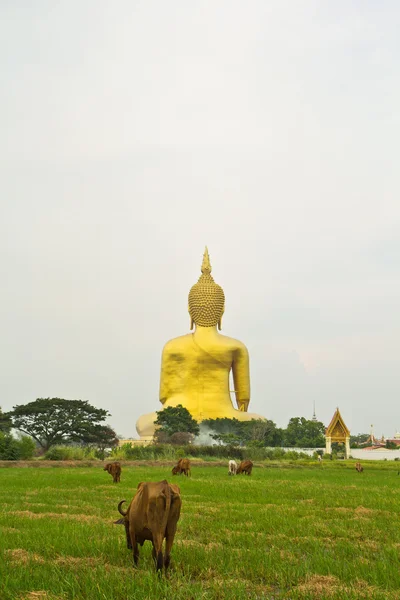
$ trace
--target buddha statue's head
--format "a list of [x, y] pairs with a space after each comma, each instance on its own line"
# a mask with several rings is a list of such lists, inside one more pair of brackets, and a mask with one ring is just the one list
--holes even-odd
[[189, 293], [189, 312], [191, 319], [191, 330], [194, 324], [201, 327], [213, 327], [217, 325], [221, 330], [221, 322], [224, 311], [225, 296], [222, 288], [214, 282], [211, 272], [211, 267], [207, 247], [206, 247], [201, 268], [201, 275], [197, 283], [193, 285]]

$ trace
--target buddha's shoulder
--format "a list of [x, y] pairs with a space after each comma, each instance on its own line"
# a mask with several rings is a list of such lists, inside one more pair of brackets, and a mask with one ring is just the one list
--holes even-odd
[[244, 352], [248, 352], [246, 345], [240, 341], [234, 338], [222, 335], [220, 335], [221, 342], [226, 346], [233, 350], [241, 350]]
[[163, 351], [166, 352], [172, 351], [183, 348], [193, 344], [192, 338], [192, 334], [187, 334], [182, 336], [179, 336], [168, 341], [164, 346]]

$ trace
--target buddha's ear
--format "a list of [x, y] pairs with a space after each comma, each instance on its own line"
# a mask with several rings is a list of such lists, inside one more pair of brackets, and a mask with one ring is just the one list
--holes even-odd
[[222, 327], [222, 317], [224, 313], [224, 308], [226, 307], [223, 307], [222, 313], [220, 318], [218, 322], [218, 330], [221, 331]]
[[192, 316], [190, 314], [190, 309], [188, 306], [188, 310], [190, 317], [190, 330], [193, 330], [194, 324], [194, 322]]

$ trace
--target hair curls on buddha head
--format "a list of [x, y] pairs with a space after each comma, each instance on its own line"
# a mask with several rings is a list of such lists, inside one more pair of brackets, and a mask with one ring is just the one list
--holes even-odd
[[193, 285], [189, 293], [189, 311], [191, 318], [191, 330], [194, 324], [203, 327], [212, 327], [218, 324], [219, 329], [221, 329], [221, 321], [224, 310], [225, 296], [222, 288], [216, 283], [211, 275], [211, 267], [207, 247], [205, 248], [201, 270], [202, 274], [197, 283]]

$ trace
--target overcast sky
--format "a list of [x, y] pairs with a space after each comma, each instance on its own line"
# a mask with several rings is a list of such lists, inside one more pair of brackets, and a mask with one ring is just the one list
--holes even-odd
[[250, 351], [252, 394], [249, 411], [264, 415], [284, 427], [293, 415], [311, 418], [315, 401], [317, 417], [327, 425], [338, 405], [352, 433], [368, 431], [373, 423], [376, 435], [392, 436], [400, 427], [400, 76], [400, 4], [395, 0], [250, 0], [159, 1], [51, 0], [3, 0], [0, 5], [0, 204], [0, 271], [1, 275], [0, 404], [5, 411], [40, 397], [80, 398], [111, 411], [110, 423], [123, 437], [136, 437], [135, 423], [140, 414], [160, 409], [158, 396], [161, 350], [166, 340], [188, 332], [187, 293], [198, 279], [204, 246], [208, 244], [215, 281], [223, 287], [227, 298], [222, 333], [242, 340]]

